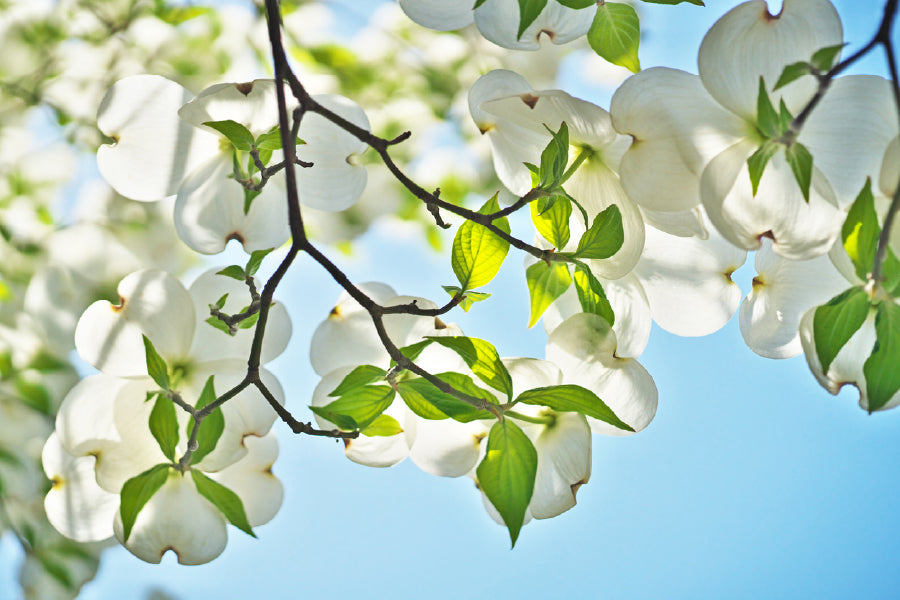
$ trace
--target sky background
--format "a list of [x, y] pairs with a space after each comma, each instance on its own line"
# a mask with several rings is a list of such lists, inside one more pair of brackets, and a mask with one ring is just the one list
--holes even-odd
[[[490, 520], [470, 479], [435, 478], [407, 462], [388, 469], [371, 469], [348, 461], [335, 441], [294, 435], [278, 425], [281, 456], [273, 468], [285, 486], [285, 502], [273, 521], [256, 529], [258, 541], [231, 527], [225, 554], [208, 566], [182, 567], [168, 554], [160, 566], [144, 564], [120, 547], [106, 551], [98, 578], [83, 589], [84, 600], [143, 597], [153, 587], [179, 598], [318, 598], [323, 597], [422, 598], [891, 598], [900, 590], [900, 513], [894, 508], [900, 495], [900, 410], [869, 416], [858, 408], [855, 388], [832, 397], [811, 377], [803, 356], [778, 362], [756, 356], [744, 345], [734, 317], [720, 332], [703, 338], [678, 338], [655, 327], [641, 360], [659, 387], [659, 411], [648, 429], [627, 439], [593, 435], [593, 470], [590, 483], [579, 490], [577, 507], [558, 517], [525, 525], [512, 552], [506, 530]], [[401, 293], [443, 298], [439, 285], [454, 281], [448, 258], [429, 253], [419, 241], [379, 227], [361, 240], [354, 258], [337, 257], [353, 281], [385, 280]], [[289, 406], [300, 418], [318, 380], [308, 364], [308, 344], [315, 325], [328, 313], [340, 290], [308, 261], [301, 261], [278, 290], [294, 318], [294, 336], [287, 352], [271, 365], [288, 393]], [[468, 335], [492, 340], [503, 356], [543, 356], [546, 338], [541, 325], [527, 331], [528, 306], [521, 256], [512, 252], [498, 278], [487, 288], [494, 296], [467, 314], [455, 310], [445, 320], [458, 322]], [[709, 0], [706, 7], [642, 5], [642, 66], [666, 65], [696, 72], [696, 52], [705, 30], [737, 2]], [[836, 1], [851, 51], [868, 40], [880, 20], [881, 0]], [[11, 581], [19, 559], [8, 539], [0, 544], [0, 599], [17, 597]], [[607, 107], [611, 90], [567, 80], [565, 89]], [[858, 66], [855, 72], [885, 73], [881, 53]], [[735, 277], [746, 294], [752, 275], [752, 256]], [[375, 6], [380, 2], [359, 0], [355, 8]], [[774, 13], [781, 2], [769, 2]]]

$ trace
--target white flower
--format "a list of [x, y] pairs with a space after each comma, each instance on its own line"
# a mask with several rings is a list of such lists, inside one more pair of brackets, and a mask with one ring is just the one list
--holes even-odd
[[881, 154], [896, 129], [891, 120], [892, 109], [888, 83], [879, 77], [855, 76], [836, 79], [797, 137], [815, 157], [809, 201], [805, 200], [781, 150], [767, 164], [754, 196], [746, 163], [763, 141], [757, 123], [757, 101], [761, 76], [776, 110], [782, 98], [792, 114], [796, 116], [815, 92], [815, 78], [805, 76], [777, 91], [772, 91], [785, 65], [809, 60], [816, 50], [842, 43], [841, 23], [829, 0], [786, 0], [780, 15], [770, 15], [764, 2], [746, 2], [726, 14], [708, 32], [699, 51], [699, 77], [669, 68], [652, 68], [633, 76], [617, 92], [610, 107], [616, 129], [635, 139], [620, 164], [623, 186], [640, 206], [659, 212], [688, 210], [702, 202], [714, 226], [731, 242], [745, 249], [758, 249], [764, 236], [774, 239], [774, 251], [788, 259], [807, 259], [827, 252], [839, 234], [844, 208], [850, 204], [867, 177], [878, 172]]
[[[233, 171], [233, 148], [224, 137], [203, 123], [233, 120], [248, 129], [255, 139], [278, 125], [274, 80], [262, 80], [239, 84], [215, 84], [194, 97], [181, 86], [160, 76], [141, 75], [126, 78], [111, 86], [98, 110], [98, 127], [116, 142], [98, 149], [98, 165], [102, 175], [118, 192], [134, 200], [153, 201], [176, 194], [175, 223], [179, 235], [195, 251], [211, 254], [222, 251], [229, 240], [237, 239], [248, 252], [282, 245], [288, 238], [287, 207], [280, 176], [273, 177], [245, 211], [245, 191], [241, 184], [228, 177]], [[301, 124], [300, 136], [307, 143], [299, 149], [301, 158], [315, 162], [314, 168], [298, 170], [298, 191], [302, 202], [323, 210], [341, 210], [355, 203], [366, 183], [365, 168], [352, 165], [348, 159], [365, 149], [365, 145], [318, 115], [308, 115]], [[368, 128], [368, 122], [360, 108], [348, 100], [337, 96], [318, 96], [314, 99], [361, 127]], [[281, 160], [281, 151], [274, 151], [270, 166]], [[241, 166], [246, 169], [246, 155]]]

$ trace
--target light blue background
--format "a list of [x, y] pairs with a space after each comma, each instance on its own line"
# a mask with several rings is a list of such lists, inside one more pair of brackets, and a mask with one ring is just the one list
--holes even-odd
[[[162, 566], [146, 565], [119, 548], [106, 552], [98, 579], [84, 588], [83, 599], [137, 598], [154, 586], [182, 598], [320, 598], [325, 597], [422, 598], [894, 598], [900, 595], [900, 517], [896, 508], [900, 492], [900, 411], [868, 416], [856, 407], [856, 391], [848, 388], [835, 399], [816, 384], [802, 357], [778, 362], [760, 358], [745, 347], [734, 318], [722, 331], [701, 339], [677, 338], [655, 327], [641, 361], [653, 376], [660, 391], [659, 412], [649, 429], [625, 439], [595, 436], [592, 480], [579, 491], [579, 506], [557, 518], [527, 524], [512, 552], [506, 531], [489, 520], [470, 479], [438, 479], [407, 463], [380, 471], [350, 463], [334, 441], [293, 435], [280, 426], [281, 456], [274, 469], [285, 485], [285, 501], [276, 519], [257, 529], [257, 541], [232, 528], [226, 553], [208, 566], [181, 568], [170, 554]], [[295, 414], [301, 415], [318, 379], [308, 366], [307, 349], [314, 325], [326, 315], [340, 290], [309, 261], [303, 259], [278, 292], [291, 311], [296, 330], [288, 352], [274, 363]], [[527, 297], [519, 254], [512, 253], [499, 278], [488, 287], [495, 297], [470, 312], [449, 315], [470, 335], [494, 340], [502, 355], [543, 356], [544, 334], [540, 326], [527, 332]], [[355, 259], [338, 258], [354, 281], [385, 280], [401, 292], [441, 299], [440, 284], [453, 281], [448, 261], [415, 246], [398, 245], [390, 230], [366, 235]], [[643, 5], [642, 64], [675, 66], [696, 72], [696, 50], [705, 30], [736, 2], [711, 0], [707, 7]], [[870, 38], [880, 18], [882, 1], [836, 1], [852, 51]], [[12, 594], [7, 573], [16, 559], [9, 543], [0, 545], [1, 599]], [[608, 106], [609, 91], [576, 85], [577, 94]], [[865, 62], [856, 72], [885, 72], [881, 53]], [[747, 266], [736, 277], [746, 294], [752, 273]]]

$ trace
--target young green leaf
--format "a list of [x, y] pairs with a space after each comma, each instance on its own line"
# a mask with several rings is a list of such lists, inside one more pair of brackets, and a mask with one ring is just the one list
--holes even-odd
[[339, 397], [353, 390], [370, 384], [380, 380], [384, 380], [387, 374], [385, 370], [372, 365], [362, 365], [355, 368], [343, 378], [341, 382], [337, 388], [328, 395], [331, 397]]
[[575, 253], [575, 257], [589, 259], [605, 259], [615, 254], [621, 247], [624, 241], [624, 232], [621, 213], [617, 205], [612, 204], [596, 216], [590, 228], [582, 235]]
[[253, 201], [262, 191], [251, 190], [244, 187], [244, 200], [243, 211], [245, 215], [249, 214], [250, 209]]
[[63, 562], [55, 560], [43, 552], [37, 552], [35, 554], [44, 571], [65, 588], [73, 592], [77, 593], [78, 589], [69, 570]]
[[780, 145], [772, 140], [767, 140], [748, 158], [747, 162], [749, 174], [752, 186], [752, 192], [755, 197], [758, 190], [759, 183], [765, 168], [770, 159], [778, 152]]
[[145, 357], [148, 374], [161, 389], [168, 390], [170, 385], [168, 375], [167, 365], [164, 360], [158, 353], [152, 343], [146, 335], [142, 335], [145, 349]]
[[571, 202], [566, 197], [556, 196], [553, 203], [547, 203], [545, 210], [540, 211], [538, 202], [531, 202], [531, 219], [541, 236], [557, 249], [563, 248], [568, 242], [570, 238], [569, 220], [573, 210]]
[[789, 129], [791, 124], [793, 121], [793, 116], [790, 112], [783, 98], [782, 97], [779, 107], [779, 132], [785, 132]]
[[568, 161], [569, 141], [568, 126], [564, 121], [557, 132], [544, 125], [551, 135], [551, 139], [542, 152], [540, 169], [539, 174], [540, 186], [545, 189], [553, 189], [558, 187], [566, 170], [566, 165]]
[[210, 306], [211, 310], [213, 308], [219, 310], [223, 309], [226, 303], [229, 294], [227, 293], [221, 296], [216, 302], [216, 303]]
[[520, 40], [524, 32], [536, 19], [540, 14], [547, 4], [547, 0], [518, 0], [519, 8], [520, 12], [519, 23], [516, 40]]
[[613, 309], [605, 294], [603, 287], [587, 266], [582, 263], [577, 263], [573, 277], [579, 301], [583, 312], [597, 314], [607, 321], [611, 326], [616, 322]]
[[811, 66], [809, 63], [801, 61], [802, 62], [796, 62], [785, 66], [774, 87], [773, 91], [777, 90], [802, 77], [811, 73]]
[[206, 323], [219, 330], [229, 335], [233, 335], [230, 330], [227, 324], [226, 325], [223, 321], [216, 317], [210, 316], [205, 321]]
[[[221, 406], [206, 416], [201, 423], [197, 437], [198, 447], [191, 456], [191, 464], [198, 464], [203, 458], [214, 450], [224, 431], [225, 421]], [[217, 397], [214, 387], [214, 376], [210, 375], [207, 380], [195, 406], [198, 410], [215, 401]], [[191, 418], [188, 423], [187, 434], [189, 438], [192, 433], [195, 423]]]
[[378, 417], [368, 426], [360, 431], [360, 434], [371, 437], [389, 437], [403, 432], [403, 429], [398, 421], [389, 415], [383, 414]]
[[[400, 348], [400, 352], [411, 361], [414, 361], [421, 354], [424, 349], [433, 342], [429, 339], [425, 339], [410, 345]], [[390, 363], [390, 367], [392, 368], [397, 365], [393, 358]]]
[[514, 401], [531, 405], [546, 406], [558, 412], [577, 412], [602, 421], [626, 431], [634, 432], [633, 428], [619, 419], [611, 409], [593, 392], [581, 386], [570, 384], [561, 385], [530, 389], [520, 394]]
[[578, 9], [582, 9], [596, 4], [596, 0], [557, 0], [558, 3], [569, 8]]
[[[415, 378], [398, 383], [398, 391], [406, 404], [416, 415], [429, 420], [441, 420], [450, 417], [459, 422], [469, 422], [480, 419], [494, 418], [491, 413], [477, 408], [453, 396], [438, 389], [435, 385], [423, 378]], [[477, 386], [470, 377], [457, 373], [443, 373], [435, 375], [438, 379], [450, 385], [455, 389], [474, 397], [484, 399], [492, 403], [496, 403], [496, 398], [492, 393]]]
[[473, 7], [473, 10], [476, 9], [486, 2], [486, 0], [476, 0], [476, 1]]
[[254, 145], [260, 150], [278, 150], [282, 147], [280, 131], [277, 125], [267, 132], [260, 135], [255, 141]]
[[191, 470], [191, 475], [198, 492], [219, 510], [231, 524], [251, 536], [256, 537], [248, 521], [243, 503], [239, 496], [227, 487], [213, 480], [198, 470]]
[[224, 120], [222, 121], [212, 121], [204, 122], [203, 125], [210, 127], [225, 136], [232, 144], [237, 149], [241, 151], [250, 151], [254, 144], [255, 140], [251, 132], [243, 125], [232, 120]]
[[705, 6], [703, 0], [641, 0], [647, 3], [661, 4], [670, 5], [676, 5], [685, 2], [698, 6]]
[[491, 387], [507, 395], [511, 400], [513, 388], [511, 376], [499, 357], [497, 350], [490, 342], [481, 339], [462, 336], [436, 336], [428, 338], [432, 341], [452, 350], [462, 358], [478, 378]]
[[159, 464], [128, 480], [122, 487], [120, 497], [120, 514], [123, 526], [123, 539], [127, 542], [137, 517], [145, 505], [163, 485], [173, 470], [170, 464]]
[[248, 276], [254, 276], [257, 272], [264, 258], [275, 249], [270, 247], [269, 249], [265, 249], [253, 251], [244, 270], [247, 277]]
[[489, 500], [500, 514], [509, 531], [513, 548], [524, 521], [524, 516], [533, 494], [538, 462], [537, 452], [531, 441], [518, 426], [509, 419], [505, 419], [494, 424], [491, 429], [488, 440], [485, 457], [476, 469], [478, 484]]
[[[491, 293], [468, 291], [464, 293], [458, 305], [463, 310], [467, 312], [475, 302], [483, 301], [490, 297]], [[458, 293], [463, 293], [463, 290], [457, 286], [441, 286], [451, 297], [455, 297]]]
[[814, 53], [810, 61], [813, 66], [820, 71], [825, 72], [829, 71], [834, 65], [836, 60], [846, 43], [835, 45], [821, 48]]
[[216, 274], [228, 277], [242, 282], [245, 281], [246, 275], [244, 269], [237, 265], [231, 265], [217, 272]]
[[626, 68], [633, 72], [637, 72], [641, 69], [638, 54], [640, 38], [640, 27], [639, 18], [635, 10], [629, 4], [606, 2], [598, 5], [597, 11], [587, 36], [591, 48], [601, 57], [609, 62]]
[[[452, 268], [460, 283], [463, 290], [477, 288], [490, 282], [497, 274], [509, 250], [509, 243], [482, 225], [466, 220], [458, 229], [453, 242], [451, 258]], [[479, 212], [483, 214], [489, 214], [500, 209], [496, 194], [482, 206]], [[494, 224], [507, 234], [510, 230], [507, 219], [503, 217], [494, 221]]]
[[528, 286], [530, 299], [530, 317], [528, 327], [532, 327], [540, 318], [550, 304], [565, 292], [571, 284], [571, 278], [567, 266], [560, 262], [553, 262], [549, 265], [543, 261], [539, 261], [526, 269], [526, 281]]
[[351, 431], [359, 429], [359, 426], [356, 420], [349, 416], [336, 413], [325, 408], [326, 407], [309, 406], [310, 410], [315, 414], [320, 417], [327, 420], [336, 426], [338, 429], [346, 431]]
[[333, 402], [321, 407], [309, 407], [317, 414], [336, 424], [339, 428], [344, 429], [344, 425], [350, 423], [345, 420], [341, 423], [335, 421], [332, 416], [348, 417], [354, 421], [356, 426], [352, 428], [365, 429], [392, 404], [395, 394], [394, 388], [384, 385], [370, 385], [352, 389]]
[[866, 281], [874, 266], [874, 259], [881, 230], [875, 209], [874, 198], [871, 187], [871, 179], [867, 178], [866, 182], [849, 210], [841, 231], [843, 245], [853, 264], [856, 274], [861, 280]]
[[172, 400], [159, 392], [149, 417], [149, 428], [151, 433], [156, 440], [162, 452], [170, 461], [174, 461], [175, 451], [179, 436], [176, 409]]
[[823, 374], [827, 375], [829, 369], [835, 357], [866, 320], [870, 309], [870, 304], [868, 296], [862, 288], [856, 287], [844, 291], [816, 309], [813, 319], [813, 332], [815, 346]]
[[785, 157], [791, 169], [807, 203], [809, 202], [809, 198], [813, 168], [813, 158], [811, 154], [805, 146], [795, 141], [785, 149]]
[[863, 371], [865, 378], [868, 401], [868, 407], [870, 412], [885, 406], [900, 389], [900, 306], [892, 301], [884, 301], [878, 305], [875, 319], [876, 341], [872, 353], [864, 363]]
[[767, 139], [771, 139], [779, 137], [781, 133], [779, 115], [776, 111], [770, 99], [766, 89], [764, 79], [760, 75], [757, 105], [757, 124], [761, 132]]

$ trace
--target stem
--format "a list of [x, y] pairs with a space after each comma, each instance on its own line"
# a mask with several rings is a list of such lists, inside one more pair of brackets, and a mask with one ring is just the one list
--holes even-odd
[[525, 422], [543, 425], [551, 425], [557, 420], [553, 415], [540, 416], [530, 416], [522, 414], [516, 411], [508, 410], [503, 414], [507, 417], [513, 418]]

